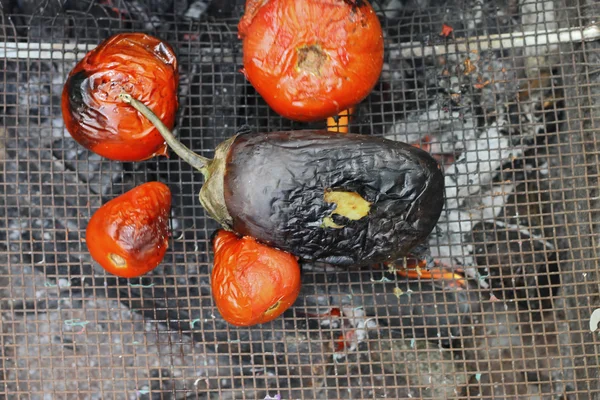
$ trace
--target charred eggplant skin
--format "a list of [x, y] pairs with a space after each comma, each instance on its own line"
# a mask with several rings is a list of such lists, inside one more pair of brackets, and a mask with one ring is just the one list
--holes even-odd
[[[224, 180], [224, 196], [226, 207], [232, 219], [232, 229], [240, 234], [251, 236], [265, 243], [296, 255], [302, 260], [348, 266], [357, 266], [395, 260], [407, 254], [430, 234], [439, 219], [444, 202], [444, 179], [440, 166], [428, 153], [410, 145], [373, 136], [305, 130], [301, 131], [239, 134], [233, 141], [227, 155]], [[328, 192], [357, 194], [370, 204], [368, 213], [360, 218], [351, 219], [334, 212], [341, 204], [325, 201]]]

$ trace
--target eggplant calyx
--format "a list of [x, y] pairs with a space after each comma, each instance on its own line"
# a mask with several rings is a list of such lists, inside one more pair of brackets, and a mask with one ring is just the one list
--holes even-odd
[[230, 149], [237, 136], [236, 135], [219, 144], [215, 149], [215, 156], [211, 163], [207, 166], [207, 172], [205, 182], [200, 191], [199, 196], [200, 201], [203, 207], [211, 217], [221, 224], [226, 230], [232, 230], [233, 220], [227, 209], [224, 194], [224, 185], [226, 170], [227, 158]]
[[119, 95], [122, 100], [133, 107], [144, 116], [155, 126], [171, 149], [181, 158], [203, 174], [205, 181], [199, 193], [200, 202], [210, 217], [217, 221], [226, 229], [230, 230], [233, 224], [233, 220], [226, 207], [224, 192], [224, 180], [226, 169], [227, 156], [231, 146], [237, 135], [223, 142], [216, 147], [214, 159], [210, 159], [197, 154], [182, 144], [152, 111], [144, 104], [130, 95], [124, 92]]

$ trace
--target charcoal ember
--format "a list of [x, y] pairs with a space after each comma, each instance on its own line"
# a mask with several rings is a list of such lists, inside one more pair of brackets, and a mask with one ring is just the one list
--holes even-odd
[[159, 2], [155, 4], [157, 9], [152, 10], [144, 1], [132, 0], [111, 0], [101, 1], [89, 0], [73, 1], [19, 0], [16, 9], [20, 14], [16, 15], [16, 23], [19, 34], [37, 42], [62, 42], [66, 38], [73, 38], [79, 41], [101, 40], [121, 29], [152, 31], [150, 30], [161, 28], [165, 20], [158, 15], [163, 16], [167, 13], [156, 10], [166, 10], [170, 8], [171, 2]]
[[119, 17], [127, 22], [129, 28], [138, 31], [151, 31], [154, 29], [160, 28], [164, 21], [156, 12], [157, 11], [150, 8], [150, 5], [143, 1], [133, 0], [126, 0], [128, 1], [115, 2], [111, 8], [111, 11], [116, 12]]
[[[299, 310], [295, 308], [302, 306], [301, 316], [305, 310], [304, 305], [311, 304], [310, 300], [301, 297], [282, 317], [266, 324], [261, 325], [261, 329], [229, 327], [229, 340], [225, 348], [243, 360], [248, 361], [257, 375], [254, 387], [267, 387], [268, 381], [263, 381], [263, 376], [294, 376], [279, 380], [278, 393], [284, 398], [298, 398], [304, 396], [310, 398], [360, 398], [386, 395], [390, 398], [406, 398], [409, 393], [418, 398], [439, 398], [442, 393], [455, 394], [466, 381], [467, 376], [461, 369], [461, 365], [454, 363], [451, 350], [440, 350], [439, 344], [432, 341], [399, 339], [392, 333], [382, 330], [361, 344], [357, 352], [348, 351], [345, 362], [335, 362], [341, 354], [337, 348], [337, 336], [334, 329], [313, 324], [315, 317], [309, 317], [310, 321], [298, 317]], [[351, 388], [336, 395], [329, 389], [337, 385]], [[360, 387], [371, 387], [379, 389], [365, 389], [361, 392]], [[400, 376], [400, 381], [392, 381], [394, 376]], [[250, 359], [242, 354], [252, 354]], [[440, 363], [431, 363], [432, 358]], [[436, 355], [430, 354], [434, 348]], [[218, 346], [219, 353], [223, 343]]]
[[[175, 331], [180, 331], [197, 341], [205, 344], [207, 350], [216, 353], [227, 354], [231, 353], [231, 347], [229, 343], [232, 334], [228, 330], [232, 328], [220, 316], [214, 305], [210, 289], [208, 268], [206, 264], [201, 266], [198, 273], [194, 273], [193, 264], [183, 264], [175, 268], [170, 267], [174, 263], [167, 260], [156, 269], [143, 277], [136, 280], [127, 280], [113, 277], [106, 273], [104, 277], [96, 277], [97, 285], [102, 285], [106, 282], [107, 296], [114, 298], [119, 297], [125, 306], [148, 319], [159, 321]], [[239, 351], [247, 353], [243, 360], [250, 361], [251, 344], [249, 338], [252, 332], [240, 331], [236, 337], [244, 342]], [[268, 336], [264, 340], [271, 340]], [[197, 279], [191, 278], [197, 275]]]
[[[561, 66], [560, 71], [564, 76], [566, 111], [566, 117], [562, 122], [558, 137], [558, 144], [550, 148], [552, 156], [549, 160], [549, 184], [552, 190], [552, 210], [555, 226], [559, 227], [557, 238], [559, 246], [568, 250], [569, 257], [561, 263], [561, 292], [568, 328], [568, 345], [561, 346], [566, 358], [572, 360], [576, 376], [574, 388], [578, 393], [597, 393], [600, 389], [597, 336], [588, 332], [591, 312], [600, 307], [599, 279], [597, 264], [597, 253], [600, 222], [600, 191], [597, 155], [600, 149], [596, 134], [600, 129], [600, 72], [592, 66], [600, 64], [600, 43], [594, 40], [583, 47], [570, 44], [561, 46], [561, 54], [576, 54], [571, 64]], [[581, 10], [571, 10], [573, 21], [580, 19], [583, 25], [592, 24], [600, 10], [600, 4], [587, 0]], [[589, 87], [582, 89], [581, 80], [589, 83]]]
[[[317, 355], [334, 356], [335, 335], [332, 330], [330, 338], [325, 340], [316, 318], [290, 318], [298, 312], [293, 306], [282, 317], [261, 326], [262, 329], [238, 328], [228, 325], [219, 315], [212, 302], [209, 283], [209, 265], [200, 265], [196, 271], [191, 264], [186, 266], [187, 279], [177, 280], [177, 273], [167, 262], [149, 275], [142, 278], [139, 284], [130, 282], [127, 288], [124, 280], [119, 280], [121, 301], [129, 308], [154, 321], [158, 321], [203, 343], [208, 351], [220, 354], [239, 354], [236, 358], [244, 365], [252, 365], [255, 370], [270, 376], [278, 374], [279, 365], [296, 360], [297, 365], [313, 366], [323, 362]], [[374, 296], [368, 301], [369, 294], [357, 294], [356, 290], [364, 290], [365, 285], [356, 279], [354, 287], [347, 285], [348, 293], [340, 291], [337, 296], [328, 292], [328, 296], [349, 298], [351, 289], [355, 291], [353, 298], [361, 301], [348, 303], [344, 300], [325, 302], [321, 293], [308, 296], [304, 293], [296, 304], [302, 304], [315, 311], [323, 311], [330, 306], [357, 307], [364, 306], [368, 316], [375, 315], [375, 307], [385, 308], [406, 318], [403, 332], [392, 325], [389, 335], [407, 334], [407, 336], [427, 337], [439, 345], [449, 345], [450, 334], [460, 335], [459, 330], [444, 327], [446, 315], [457, 319], [447, 323], [458, 327], [466, 323], [465, 317], [470, 311], [460, 310], [466, 314], [461, 316], [453, 307], [463, 307], [463, 298], [452, 306], [452, 293], [444, 292], [444, 299], [451, 304], [443, 307], [440, 297], [436, 308], [432, 298], [427, 300], [430, 305], [422, 307], [429, 312], [430, 321], [422, 322], [404, 306], [397, 310], [384, 304], [390, 300]], [[431, 323], [435, 317], [440, 320], [435, 327], [431, 325], [431, 331], [428, 335], [422, 325]], [[107, 283], [107, 290], [110, 297], [114, 297], [115, 283]], [[415, 292], [401, 296], [418, 300], [417, 288], [413, 286]], [[385, 317], [378, 317], [383, 329], [387, 330]], [[310, 290], [315, 286], [308, 282], [302, 286]], [[298, 336], [289, 336], [293, 330], [298, 331]], [[290, 383], [282, 383], [281, 389], [289, 387]], [[198, 277], [198, 281], [190, 281], [190, 277]], [[102, 286], [101, 281], [97, 281], [94, 286]], [[477, 304], [470, 304], [467, 308], [472, 309]], [[420, 306], [413, 306], [412, 310], [419, 310]], [[398, 287], [404, 287], [400, 281]], [[296, 392], [290, 392], [293, 397]]]
[[462, 109], [462, 114], [466, 114], [470, 111], [479, 121], [478, 126], [493, 124], [498, 116], [498, 109], [500, 104], [514, 101], [519, 91], [519, 66], [519, 59], [503, 56], [499, 51], [487, 51], [483, 52], [475, 51], [467, 54], [450, 55], [438, 57], [435, 62], [438, 67], [437, 85], [451, 96], [455, 109]]
[[517, 11], [513, 0], [492, 1], [456, 0], [383, 0], [373, 2], [375, 8], [378, 13], [384, 15], [389, 20], [388, 25], [394, 23], [392, 32], [410, 38], [421, 38], [425, 43], [440, 42], [444, 39], [440, 37], [442, 24], [446, 23], [454, 28], [455, 32], [461, 36], [473, 36], [485, 34], [503, 33], [513, 30], [518, 21], [514, 18]]
[[[96, 296], [103, 294], [98, 288], [104, 288], [105, 295], [110, 298], [118, 297], [127, 310], [155, 324], [161, 324], [163, 331], [179, 332], [180, 336], [177, 343], [191, 341], [198, 344], [196, 354], [209, 354], [217, 359], [218, 364], [230, 368], [225, 375], [210, 374], [198, 376], [194, 385], [201, 393], [211, 393], [219, 389], [224, 390], [247, 385], [249, 380], [253, 389], [259, 391], [255, 398], [265, 398], [269, 387], [277, 387], [283, 392], [288, 389], [291, 396], [306, 391], [299, 389], [319, 385], [315, 374], [328, 363], [323, 349], [324, 341], [319, 339], [319, 330], [294, 333], [294, 321], [290, 316], [294, 310], [288, 310], [287, 315], [269, 323], [261, 325], [261, 329], [235, 327], [228, 324], [221, 318], [212, 301], [206, 264], [195, 270], [190, 265], [184, 274], [175, 274], [167, 265], [164, 270], [138, 280], [125, 280], [112, 277], [96, 278], [91, 288], [84, 289], [83, 298], [93, 289]], [[302, 372], [303, 379], [288, 379], [288, 367], [280, 367], [287, 362]], [[180, 382], [169, 382], [165, 380], [164, 384], [153, 383], [152, 389], [162, 390]], [[198, 281], [190, 280], [192, 276], [199, 276]], [[213, 381], [220, 375], [218, 384]]]
[[0, 0], [0, 10], [4, 13], [13, 13], [15, 8], [17, 7], [16, 1], [14, 0]]
[[32, 0], [15, 0], [16, 5], [19, 11], [24, 14], [31, 15], [41, 13], [49, 15], [55, 15], [62, 10], [62, 6], [61, 2], [57, 1]]
[[13, 11], [17, 13], [17, 24], [19, 33], [23, 36], [27, 36], [31, 40], [45, 42], [60, 42], [66, 35], [69, 24], [68, 18], [64, 16], [64, 2], [58, 1], [30, 0], [16, 0]]
[[559, 394], [571, 400], [575, 385], [575, 373], [572, 357], [565, 356], [565, 349], [572, 345], [569, 336], [569, 329], [562, 310], [545, 311], [543, 321], [534, 321], [530, 313], [520, 311], [515, 302], [504, 302], [491, 299], [482, 303], [482, 312], [473, 314], [473, 323], [476, 331], [464, 350], [457, 350], [457, 355], [470, 373], [469, 381], [461, 392], [461, 396], [472, 396], [481, 398], [535, 396], [546, 399]]
[[557, 252], [546, 247], [543, 242], [534, 239], [528, 234], [524, 233], [520, 230], [508, 230], [504, 227], [499, 227], [491, 223], [480, 223], [474, 227], [472, 235], [476, 250], [475, 250], [479, 273], [482, 278], [488, 278], [496, 296], [502, 299], [513, 299], [518, 300], [520, 306], [531, 311], [552, 307], [551, 295], [555, 295], [560, 281], [558, 266], [559, 259]]
[[[272, 388], [283, 398], [319, 398], [322, 390], [323, 377], [331, 373], [332, 358], [318, 332], [303, 332], [295, 331], [293, 324], [283, 322], [281, 320], [261, 325], [261, 329], [253, 328], [232, 328], [230, 339], [227, 344], [229, 349], [236, 360], [240, 359], [246, 360], [244, 353], [248, 353], [248, 345], [245, 338], [245, 331], [249, 331], [251, 343], [250, 357], [244, 365], [244, 371], [254, 377], [253, 389], [261, 389], [256, 398], [264, 398], [268, 395], [274, 396]], [[238, 380], [237, 375], [233, 380]], [[223, 344], [219, 344], [219, 350]]]
[[54, 156], [52, 150], [41, 146], [42, 138], [24, 138], [21, 128], [7, 130], [4, 180], [7, 187], [6, 206], [7, 207], [9, 236], [12, 251], [18, 251], [20, 258], [17, 262], [36, 266], [50, 275], [82, 274], [81, 261], [86, 260], [86, 254], [83, 250], [80, 234], [83, 230], [90, 210], [99, 205], [99, 199], [80, 195], [89, 191], [87, 184], [79, 179], [76, 172], [67, 170], [63, 162]]
[[[189, 105], [178, 129], [180, 140], [194, 151], [199, 152], [206, 156], [212, 156], [211, 152], [219, 143], [235, 134], [237, 128], [242, 125], [240, 121], [244, 114], [244, 107], [240, 102], [244, 92], [243, 88], [245, 79], [236, 66], [232, 64], [218, 63], [216, 59], [214, 64], [200, 64], [196, 70], [190, 72], [189, 99]], [[187, 115], [192, 109], [193, 113]], [[204, 128], [197, 131], [196, 128]]]
[[187, 0], [173, 0], [169, 1], [159, 0], [136, 0], [132, 1], [130, 0], [126, 0], [125, 5], [129, 6], [133, 5], [138, 7], [142, 7], [147, 10], [151, 10], [151, 13], [157, 15], [162, 15], [170, 13], [178, 13], [185, 9], [191, 1]]
[[[229, 388], [222, 380], [223, 375], [239, 378], [248, 388], [252, 387], [253, 374], [249, 370], [233, 363], [229, 357], [207, 353], [203, 343], [170, 329], [159, 321], [146, 320], [114, 299], [105, 299], [100, 296], [84, 297], [74, 288], [54, 286], [42, 274], [36, 273], [29, 267], [20, 266], [21, 271], [7, 273], [5, 263], [0, 268], [0, 276], [11, 276], [10, 286], [0, 278], [0, 297], [2, 301], [2, 323], [0, 327], [6, 388], [10, 392], [60, 393], [86, 390], [92, 399], [102, 399], [107, 391], [124, 394], [135, 399], [147, 392], [154, 399], [175, 392], [215, 393]], [[106, 370], [118, 373], [120, 380], [106, 380]], [[58, 352], [63, 355], [51, 363], [46, 362]], [[85, 369], [85, 374], [73, 374], [74, 369]], [[101, 294], [104, 286], [92, 287]], [[253, 391], [249, 389], [247, 393], [254, 398]], [[165, 351], [165, 344], [169, 342], [169, 350]]]
[[[6, 153], [6, 131], [4, 128], [0, 127], [0, 177], [3, 177], [4, 171], [5, 170], [4, 166], [4, 162], [7, 158]], [[0, 178], [3, 182], [5, 180], [1, 178]]]
[[[79, 43], [86, 42], [90, 44], [96, 44], [120, 30], [124, 28], [133, 28], [129, 26], [131, 19], [122, 19], [114, 9], [108, 6], [108, 3], [103, 3], [96, 0], [73, 0], [65, 4], [65, 18], [67, 19], [66, 38], [74, 39]], [[119, 0], [122, 4], [124, 0]]]
[[[356, 115], [357, 128], [357, 133], [370, 134], [368, 133], [379, 134], [384, 133], [385, 128], [398, 120], [404, 119], [417, 110], [425, 109], [432, 96], [437, 92], [436, 84], [430, 85], [431, 81], [427, 76], [434, 67], [424, 65], [421, 61], [391, 58], [387, 52], [381, 76], [373, 89], [364, 101], [357, 106]], [[382, 112], [372, 112], [381, 108]]]
[[[507, 223], [520, 226], [537, 237], [544, 238], [546, 247], [556, 247], [559, 254], [565, 251], [556, 237], [556, 228], [551, 226], [555, 220], [552, 212], [551, 183], [547, 178], [549, 174], [549, 157], [553, 157], [552, 153], [546, 154], [544, 148], [537, 148], [533, 150], [538, 154], [536, 158], [528, 152], [519, 160], [511, 163], [512, 167], [507, 168], [506, 172], [512, 171], [514, 181], [520, 183], [516, 186], [514, 194], [509, 197], [503, 211], [498, 215]], [[562, 258], [562, 255], [557, 258]]]
[[[323, 377], [331, 373], [329, 366], [332, 362], [331, 355], [327, 353], [326, 344], [319, 340], [319, 335], [314, 333], [294, 332], [293, 327], [287, 326], [288, 330], [284, 331], [273, 348], [272, 354], [266, 353], [262, 355], [258, 354], [252, 358], [252, 364], [261, 375], [290, 376], [285, 379], [281, 379], [277, 388], [281, 398], [320, 398], [319, 394], [321, 390]], [[270, 391], [266, 391], [260, 398], [264, 398]], [[271, 397], [275, 394], [271, 392]]]
[[[398, 61], [392, 58], [385, 66], [378, 84], [368, 100], [387, 112], [382, 116], [376, 114], [371, 117], [377, 130], [379, 122], [383, 123], [383, 129], [392, 140], [415, 142], [426, 136], [438, 138], [444, 148], [431, 150], [450, 154], [459, 152], [465, 148], [466, 143], [476, 137], [478, 128], [488, 129], [497, 122], [503, 123], [503, 113], [499, 109], [499, 104], [512, 103], [519, 92], [519, 82], [513, 60], [509, 58], [502, 58], [499, 52], [491, 51], [482, 53], [452, 54], [430, 58], [413, 60], [409, 66], [405, 60]], [[368, 102], [360, 107], [369, 113]]]
[[[520, 306], [533, 311], [553, 306], [552, 299], [560, 286], [559, 262], [567, 256], [565, 251], [556, 246], [555, 233], [552, 220], [551, 201], [546, 180], [535, 177], [536, 173], [513, 169], [513, 178], [521, 183], [517, 185], [514, 194], [508, 197], [505, 207], [498, 217], [498, 223], [482, 222], [474, 227], [472, 235], [480, 276], [489, 276], [495, 294], [498, 298], [518, 300]], [[527, 164], [526, 157], [524, 162], [519, 163], [524, 169]], [[538, 165], [536, 170], [544, 170]], [[548, 227], [543, 230], [537, 227]]]
[[[408, 67], [413, 73], [408, 75], [406, 62], [390, 51], [378, 86], [371, 95], [376, 107], [370, 108], [368, 104], [362, 104], [367, 112], [382, 108], [387, 111], [382, 117], [374, 113], [372, 124], [374, 129], [378, 131], [381, 122], [387, 134], [395, 134], [396, 140], [413, 141], [415, 136], [451, 134], [459, 137], [464, 130], [465, 141], [473, 139], [474, 129], [492, 125], [499, 117], [498, 105], [513, 101], [519, 90], [518, 72], [523, 75], [523, 58], [510, 57], [513, 53], [518, 56], [518, 50], [494, 51], [481, 52], [475, 49], [469, 53], [450, 53], [443, 55], [411, 59]], [[394, 31], [395, 24], [389, 23], [387, 31], [392, 41], [415, 41], [419, 35], [426, 35], [425, 45], [439, 44], [447, 40], [451, 46], [453, 38], [444, 39], [439, 35], [442, 20], [453, 26], [456, 37], [467, 37], [493, 33], [497, 31], [507, 32], [513, 29], [511, 19], [497, 20], [498, 15], [508, 15], [511, 7], [510, 1], [497, 5], [493, 2], [480, 2], [472, 3], [460, 1], [456, 2], [444, 2], [443, 6], [453, 5], [447, 13], [434, 7], [431, 12], [406, 11], [406, 23], [400, 22], [396, 25], [403, 27], [400, 31]], [[391, 99], [385, 90], [386, 86], [397, 86], [396, 99]], [[437, 33], [425, 32], [431, 23], [431, 29], [437, 29]], [[440, 18], [433, 18], [437, 9], [440, 13]], [[402, 87], [408, 84], [415, 88]]]
[[62, 41], [69, 35], [70, 23], [70, 19], [62, 14], [52, 16], [46, 16], [34, 15], [26, 19], [27, 28], [20, 30], [24, 36], [26, 36], [30, 41], [35, 42], [57, 43]]
[[208, 9], [207, 12], [208, 15], [215, 18], [241, 18], [243, 11], [243, 6], [240, 1], [234, 0], [212, 0]]
[[[121, 174], [122, 164], [108, 161], [90, 152], [74, 141], [64, 129], [61, 115], [42, 122], [39, 126], [38, 135], [31, 137], [30, 130], [20, 127], [10, 130], [6, 151], [6, 181], [13, 185], [14, 193], [27, 194], [27, 201], [13, 204], [14, 210], [24, 214], [20, 217], [40, 218], [43, 223], [37, 222], [49, 229], [52, 220], [58, 229], [51, 229], [50, 233], [61, 237], [53, 237], [58, 244], [56, 251], [47, 252], [46, 262], [52, 262], [57, 251], [60, 258], [64, 258], [67, 253], [63, 248], [65, 243], [71, 243], [72, 251], [70, 255], [81, 253], [79, 233], [84, 231], [91, 212], [95, 211], [104, 201], [100, 196], [88, 196], [92, 194], [106, 194], [112, 190], [113, 184]], [[53, 242], [44, 242], [47, 247], [51, 248]], [[28, 171], [27, 179], [24, 179], [23, 171]], [[55, 272], [47, 271], [50, 275]]]
[[[328, 376], [325, 387], [317, 398], [332, 398], [355, 399], [359, 398], [428, 399], [455, 398], [467, 381], [468, 374], [461, 362], [455, 362], [452, 351], [439, 349], [435, 344], [426, 340], [409, 340], [381, 338], [366, 343], [364, 350], [350, 357], [346, 363], [338, 363]], [[346, 391], [336, 392], [338, 386], [350, 388]]]
[[[54, 138], [51, 143], [52, 153], [59, 163], [63, 163], [63, 168], [73, 173], [81, 183], [83, 185], [87, 185], [87, 189], [86, 193], [103, 195], [105, 198], [114, 196], [113, 184], [120, 181], [123, 173], [123, 163], [113, 162], [93, 153], [82, 146], [71, 137], [66, 130], [59, 130], [57, 131], [63, 133], [64, 137]], [[57, 132], [54, 128], [52, 132]]]
[[394, 337], [411, 338], [425, 338], [435, 341], [445, 347], [460, 346], [460, 338], [469, 332], [469, 316], [472, 311], [478, 309], [477, 296], [473, 291], [459, 289], [446, 282], [423, 279], [415, 280], [398, 279], [392, 274], [381, 272], [360, 271], [356, 272], [305, 275], [299, 299], [306, 309], [309, 327], [316, 328], [322, 321], [315, 316], [326, 314], [333, 308], [362, 310], [365, 319], [373, 318], [382, 329], [389, 330]]
[[92, 8], [95, 3], [100, 3], [96, 0], [63, 0], [63, 9], [70, 11], [77, 11], [81, 12], [88, 11]]
[[33, 124], [40, 124], [60, 116], [60, 98], [62, 90], [63, 78], [66, 65], [44, 61], [32, 61], [28, 63], [24, 62], [6, 61], [6, 67], [0, 73], [0, 90], [6, 94], [5, 118], [14, 115], [22, 126], [29, 126]]
[[208, 0], [194, 0], [190, 1], [186, 11], [185, 10], [184, 16], [191, 19], [200, 19], [206, 12], [210, 5], [212, 1]]

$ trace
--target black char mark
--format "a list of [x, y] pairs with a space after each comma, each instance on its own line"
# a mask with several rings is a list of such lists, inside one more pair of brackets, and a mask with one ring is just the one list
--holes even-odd
[[[294, 254], [304, 260], [341, 265], [363, 265], [395, 259], [406, 254], [429, 235], [439, 218], [444, 200], [443, 175], [437, 163], [428, 153], [407, 144], [365, 135], [327, 133], [323, 131], [294, 131], [264, 134], [252, 133], [239, 136], [230, 150], [225, 179], [225, 193], [226, 205], [234, 222], [234, 230]], [[322, 228], [323, 218], [331, 215], [336, 205], [324, 201], [324, 193], [328, 190], [356, 192], [372, 204], [368, 216], [353, 221], [335, 214], [333, 220], [344, 228]]]
[[84, 70], [77, 72], [68, 78], [65, 84], [65, 89], [68, 95], [69, 108], [69, 112], [71, 116], [76, 123], [73, 129], [84, 130], [85, 133], [79, 136], [78, 140], [82, 145], [88, 148], [96, 144], [103, 138], [108, 135], [110, 137], [114, 132], [107, 132], [107, 117], [100, 108], [94, 106], [94, 100], [90, 95], [95, 77]]
[[70, 109], [73, 115], [82, 114], [87, 108], [84, 96], [84, 90], [86, 90], [88, 77], [86, 71], [83, 70], [76, 73], [69, 78], [66, 83]]
[[356, 7], [357, 8], [365, 6], [365, 4], [364, 0], [343, 0], [345, 3], [353, 7], [353, 11], [356, 11]]

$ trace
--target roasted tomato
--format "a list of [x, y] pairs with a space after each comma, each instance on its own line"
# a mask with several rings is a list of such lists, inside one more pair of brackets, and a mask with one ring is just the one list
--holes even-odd
[[171, 47], [166, 43], [144, 33], [123, 33], [110, 37], [86, 55], [69, 74], [62, 93], [62, 110], [66, 128], [73, 138], [84, 147], [106, 158], [119, 161], [141, 161], [157, 155], [166, 155], [167, 148], [162, 137], [149, 121], [119, 99], [119, 94], [124, 91], [138, 98], [157, 114], [166, 125], [173, 128], [178, 102], [177, 98], [178, 74], [176, 57]]
[[301, 286], [300, 269], [297, 260], [293, 255], [259, 243], [251, 237], [240, 237], [233, 233], [225, 230], [219, 230], [213, 241], [215, 255], [211, 283], [213, 296], [217, 307], [223, 318], [232, 325], [241, 326], [249, 326], [268, 322], [276, 318], [291, 306], [298, 296]]
[[247, 0], [245, 13], [238, 26], [238, 35], [243, 41], [243, 71], [246, 77], [271, 108], [284, 117], [295, 120], [309, 122], [333, 116], [363, 100], [374, 87], [382, 71], [384, 50], [383, 35], [380, 23], [371, 5], [365, 0]]
[[168, 246], [168, 223], [171, 204], [171, 192], [167, 186], [159, 182], [147, 182], [113, 199], [106, 203], [96, 211], [88, 223], [86, 234], [86, 243], [91, 256], [108, 272], [121, 277], [130, 278], [141, 276], [157, 267], [163, 259]]

